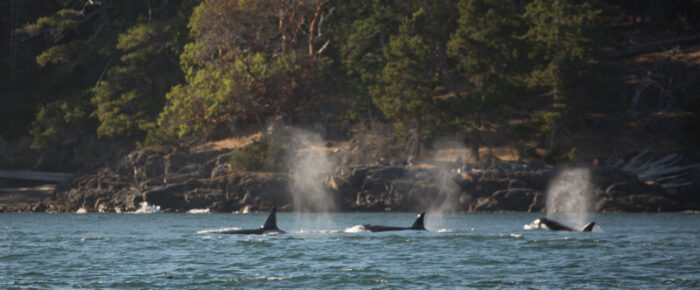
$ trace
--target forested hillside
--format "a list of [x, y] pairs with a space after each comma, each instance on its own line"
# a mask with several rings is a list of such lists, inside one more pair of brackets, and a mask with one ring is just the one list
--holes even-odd
[[[90, 147], [95, 155], [138, 148], [182, 151], [208, 140], [264, 130], [269, 119], [300, 126], [318, 125], [341, 136], [349, 136], [354, 127], [375, 121], [395, 127], [394, 133], [427, 145], [438, 136], [459, 136], [478, 159], [479, 147], [507, 144], [519, 152], [520, 157], [554, 163], [575, 162], [598, 154], [655, 147], [662, 151], [684, 152], [697, 159], [700, 142], [700, 0], [591, 1], [559, 0], [309, 0], [305, 1], [191, 0], [11, 0], [0, 3], [2, 29], [0, 55], [0, 150], [0, 168], [75, 169], [81, 166], [78, 161], [20, 158], [21, 154], [49, 156], [88, 154], [83, 148]], [[31, 152], [7, 149], [22, 145], [31, 146]], [[421, 155], [419, 145], [411, 155]]]

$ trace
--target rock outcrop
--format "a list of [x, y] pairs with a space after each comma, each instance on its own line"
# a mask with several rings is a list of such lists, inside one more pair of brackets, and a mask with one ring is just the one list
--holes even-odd
[[[233, 170], [227, 163], [227, 151], [210, 151], [202, 153], [161, 155], [133, 152], [114, 165], [103, 168], [97, 172], [75, 178], [72, 183], [58, 186], [55, 193], [41, 201], [18, 208], [0, 207], [0, 211], [23, 211], [72, 212], [81, 208], [95, 212], [126, 212], [136, 210], [142, 201], [161, 206], [161, 211], [182, 212], [192, 209], [208, 209], [214, 212], [228, 212], [245, 210], [264, 210], [274, 205], [283, 210], [293, 210], [293, 194], [289, 187], [291, 176], [286, 172], [246, 172]], [[495, 163], [466, 166], [461, 163], [411, 162], [341, 168], [322, 182], [340, 211], [416, 211], [433, 210], [467, 212], [517, 211], [540, 212], [545, 210], [546, 191], [552, 176], [561, 169], [540, 164]], [[657, 185], [641, 182], [636, 177], [617, 170], [593, 169], [593, 195], [595, 210], [601, 212], [646, 212], [692, 210], [698, 210], [696, 190], [680, 188], [668, 190]]]

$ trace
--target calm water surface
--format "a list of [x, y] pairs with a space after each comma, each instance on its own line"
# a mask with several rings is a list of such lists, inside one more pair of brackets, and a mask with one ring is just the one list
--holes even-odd
[[591, 216], [601, 227], [594, 233], [527, 231], [522, 227], [539, 216], [534, 214], [427, 214], [426, 226], [431, 232], [416, 231], [371, 233], [345, 231], [355, 225], [368, 223], [409, 227], [416, 215], [408, 213], [364, 213], [312, 214], [278, 213], [278, 226], [290, 233], [284, 235], [242, 236], [218, 234], [216, 230], [234, 227], [255, 228], [262, 224], [267, 214], [99, 214], [0, 214], [0, 288], [155, 288], [203, 288], [242, 287], [277, 288], [554, 288], [700, 288], [700, 214], [612, 214]]

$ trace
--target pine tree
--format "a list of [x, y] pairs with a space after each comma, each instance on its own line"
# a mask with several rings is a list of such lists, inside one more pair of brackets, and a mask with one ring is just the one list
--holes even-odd
[[488, 122], [497, 121], [502, 108], [507, 105], [516, 106], [516, 97], [520, 94], [522, 67], [520, 60], [523, 48], [521, 42], [517, 37], [522, 26], [519, 20], [517, 7], [499, 0], [462, 0], [457, 5], [459, 10], [458, 27], [451, 36], [448, 45], [448, 54], [454, 59], [459, 85], [452, 112], [456, 122], [472, 133], [468, 141], [472, 146], [472, 156], [479, 158], [480, 132]]
[[562, 122], [566, 117], [567, 112], [574, 109], [572, 105], [576, 88], [590, 79], [587, 75], [597, 63], [596, 56], [596, 34], [598, 30], [597, 17], [601, 11], [595, 8], [595, 3], [591, 1], [585, 1], [580, 4], [569, 0], [534, 0], [526, 5], [523, 17], [529, 28], [523, 37], [529, 47], [528, 57], [532, 68], [526, 78], [527, 85], [541, 95], [550, 98], [551, 106], [541, 112], [539, 118], [546, 120], [547, 125], [542, 129], [549, 132], [548, 149], [556, 150], [557, 133]]
[[[427, 121], [435, 118], [438, 111], [434, 98], [437, 81], [434, 73], [435, 69], [430, 47], [426, 43], [423, 37], [417, 34], [415, 26], [416, 19], [424, 16], [424, 12], [421, 8], [411, 19], [406, 18], [400, 27], [397, 35], [391, 37], [389, 44], [384, 53], [386, 60], [381, 76], [381, 83], [372, 87], [370, 92], [375, 103], [387, 117], [397, 120], [399, 125], [406, 126], [414, 130], [417, 141], [421, 142], [423, 138], [423, 130]], [[420, 153], [419, 145], [414, 153], [417, 157]]]

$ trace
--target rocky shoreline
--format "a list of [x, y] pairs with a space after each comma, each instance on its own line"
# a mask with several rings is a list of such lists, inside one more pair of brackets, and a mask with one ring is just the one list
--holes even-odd
[[[233, 170], [227, 162], [228, 150], [218, 150], [199, 153], [162, 155], [133, 152], [114, 165], [102, 168], [98, 172], [77, 177], [67, 184], [61, 184], [42, 200], [22, 203], [0, 203], [0, 212], [74, 212], [79, 210], [90, 212], [127, 212], [137, 210], [143, 201], [160, 207], [163, 212], [184, 212], [194, 209], [207, 209], [211, 212], [224, 212], [265, 210], [274, 204], [281, 210], [294, 210], [295, 196], [289, 185], [294, 176], [287, 172], [248, 172]], [[338, 168], [331, 176], [319, 181], [327, 194], [333, 209], [339, 211], [404, 211], [497, 212], [501, 211], [540, 212], [545, 210], [546, 193], [553, 177], [567, 168], [533, 164], [498, 162], [466, 165], [455, 162], [396, 162], [392, 164], [361, 165]], [[593, 167], [591, 171], [591, 209], [600, 212], [647, 212], [699, 210], [697, 185], [666, 189], [658, 184], [640, 181], [637, 177], [621, 170]]]

